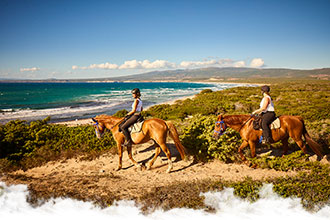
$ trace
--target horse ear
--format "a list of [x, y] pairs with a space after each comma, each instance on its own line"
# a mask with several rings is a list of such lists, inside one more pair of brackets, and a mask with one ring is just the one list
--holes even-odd
[[223, 115], [221, 113], [218, 117], [218, 121], [222, 121], [223, 119]]
[[95, 122], [99, 122], [94, 118], [91, 119]]

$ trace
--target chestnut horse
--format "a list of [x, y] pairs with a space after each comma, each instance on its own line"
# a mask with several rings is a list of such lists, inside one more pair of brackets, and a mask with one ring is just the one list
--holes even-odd
[[[152, 160], [147, 163], [147, 169], [149, 170], [162, 150], [166, 155], [168, 159], [168, 168], [166, 172], [169, 173], [173, 167], [171, 159], [171, 153], [166, 145], [166, 141], [168, 133], [175, 143], [175, 145], [183, 160], [185, 156], [185, 151], [184, 147], [181, 143], [176, 129], [173, 123], [158, 119], [149, 119], [144, 121], [142, 128], [142, 132], [130, 134], [134, 144], [140, 144], [148, 142], [149, 140], [153, 140], [155, 143], [155, 154]], [[120, 170], [122, 167], [122, 155], [123, 149], [122, 145], [125, 140], [125, 136], [119, 130], [119, 126], [121, 122], [123, 122], [124, 118], [120, 118], [113, 116], [103, 115], [99, 115], [92, 119], [95, 123], [94, 125], [97, 137], [100, 138], [106, 129], [110, 130], [117, 144], [119, 157], [119, 164], [116, 170]], [[136, 167], [141, 168], [141, 166], [133, 159], [132, 154], [132, 150], [131, 146], [127, 147], [127, 152], [130, 159]]]
[[[249, 145], [251, 150], [251, 156], [254, 157], [257, 155], [255, 149], [257, 145], [262, 134], [262, 130], [255, 130], [253, 127], [253, 116], [245, 115], [219, 115], [216, 122], [213, 137], [218, 139], [225, 131], [228, 126], [235, 130], [239, 132], [243, 142], [239, 148], [238, 151], [242, 160], [245, 161], [246, 159], [243, 154], [242, 150]], [[322, 148], [319, 144], [312, 140], [307, 132], [305, 127], [304, 120], [299, 116], [290, 116], [284, 115], [279, 117], [281, 125], [281, 127], [277, 129], [272, 129], [272, 137], [275, 142], [281, 141], [283, 146], [283, 155], [287, 154], [288, 148], [288, 140], [290, 136], [293, 139], [305, 154], [307, 154], [306, 146], [302, 139], [303, 135], [311, 148], [319, 157], [323, 156], [322, 152]]]

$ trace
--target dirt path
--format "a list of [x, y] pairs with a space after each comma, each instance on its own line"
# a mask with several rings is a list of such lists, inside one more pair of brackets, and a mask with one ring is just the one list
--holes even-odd
[[[245, 165], [235, 164], [226, 164], [216, 160], [208, 163], [195, 163], [190, 159], [182, 161], [173, 144], [168, 144], [172, 153], [173, 169], [171, 173], [166, 173], [167, 165], [167, 157], [162, 153], [157, 159], [151, 170], [139, 170], [133, 166], [126, 153], [124, 151], [123, 164], [123, 169], [119, 171], [115, 171], [118, 161], [117, 155], [108, 154], [91, 161], [80, 160], [79, 158], [62, 161], [50, 162], [43, 166], [24, 171], [20, 170], [2, 177], [1, 180], [7, 182], [7, 184], [28, 184], [30, 191], [41, 197], [46, 198], [63, 196], [64, 197], [71, 197], [83, 200], [106, 200], [110, 198], [118, 200], [121, 199], [133, 199], [138, 198], [143, 194], [154, 188], [168, 185], [183, 181], [187, 182], [203, 180], [228, 180], [235, 181], [250, 177], [255, 180], [260, 180], [273, 177], [288, 176], [294, 175], [294, 172], [283, 172], [272, 170], [250, 168]], [[151, 143], [133, 147], [134, 158], [140, 163], [145, 162], [153, 156], [154, 152], [154, 148]]]

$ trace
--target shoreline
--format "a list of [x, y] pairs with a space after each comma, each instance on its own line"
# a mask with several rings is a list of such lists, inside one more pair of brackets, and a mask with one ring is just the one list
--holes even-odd
[[[236, 84], [246, 86], [251, 85], [260, 86], [265, 84], [251, 83], [247, 83], [231, 82], [227, 82], [213, 81], [207, 80], [209, 81], [196, 81], [192, 82], [188, 81], [151, 81], [154, 82], [171, 82], [190, 83], [210, 84], [225, 84], [223, 85]], [[51, 123], [52, 124], [56, 124], [69, 126], [69, 127], [85, 125], [91, 125], [94, 123], [91, 118], [89, 119], [80, 119], [64, 121]], [[162, 105], [167, 104], [172, 105], [176, 102], [180, 100], [183, 101], [187, 99], [192, 99], [198, 94], [177, 98], [163, 102], [148, 106], [143, 110], [147, 110], [152, 107], [158, 105]], [[124, 81], [127, 82], [152, 82], [150, 81]], [[94, 83], [92, 82], [87, 82], [90, 83]]]
[[[91, 125], [94, 123], [91, 118], [87, 119], [81, 119], [71, 120], [60, 122], [49, 123], [52, 124], [65, 125], [71, 127], [79, 126], [84, 125]], [[171, 105], [180, 100], [183, 101], [187, 99], [193, 99], [196, 95], [197, 94], [189, 96], [178, 98], [164, 102], [149, 106], [144, 109], [144, 111], [147, 110], [152, 107], [156, 105], [160, 105], [167, 104]]]
[[[55, 119], [51, 120], [50, 124], [58, 124], [70, 126], [77, 126], [81, 125], [92, 124], [93, 123], [91, 119], [94, 115], [91, 115], [90, 118], [82, 117], [77, 115], [77, 116], [72, 115], [66, 119], [64, 119], [56, 118], [56, 114], [54, 115]], [[235, 85], [235, 87], [246, 86], [256, 86], [259, 84], [251, 83], [246, 83], [230, 82], [226, 82], [207, 80], [203, 80], [191, 82], [190, 82], [182, 80], [176, 82], [183, 83], [204, 84], [208, 85], [212, 85], [217, 88], [213, 90], [216, 91], [220, 90], [221, 85], [225, 87], [227, 86], [225, 85]], [[151, 107], [156, 105], [167, 104], [171, 105], [175, 103], [176, 101], [181, 100], [185, 100], [189, 98], [194, 98], [197, 93], [193, 95], [183, 96], [182, 96], [178, 98], [170, 97], [168, 98], [174, 98], [167, 101], [165, 101], [151, 105], [146, 107], [145, 110], [147, 110]], [[9, 120], [14, 120], [22, 118], [22, 120], [33, 121], [32, 117], [28, 117], [22, 116], [21, 115], [16, 118], [14, 118]], [[0, 124], [5, 124], [9, 121], [5, 119], [4, 118], [4, 122], [0, 122]], [[47, 115], [41, 114], [45, 117], [50, 116], [48, 115]], [[171, 82], [169, 81], [162, 81], [165, 82]], [[115, 112], [111, 113], [109, 114], [114, 114]]]

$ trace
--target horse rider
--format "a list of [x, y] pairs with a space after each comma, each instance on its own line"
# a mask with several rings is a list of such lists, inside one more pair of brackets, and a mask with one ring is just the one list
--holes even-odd
[[265, 85], [261, 87], [261, 90], [263, 94], [263, 99], [262, 99], [260, 104], [260, 108], [254, 111], [252, 114], [260, 114], [261, 112], [262, 120], [262, 128], [263, 136], [262, 143], [269, 143], [273, 142], [273, 140], [271, 136], [271, 130], [269, 126], [276, 118], [275, 112], [274, 105], [270, 96], [270, 87], [266, 85]]
[[131, 92], [134, 99], [134, 101], [132, 105], [132, 109], [125, 117], [125, 121], [124, 123], [120, 125], [120, 128], [125, 137], [125, 144], [124, 142], [123, 146], [131, 146], [133, 142], [132, 141], [128, 128], [135, 123], [136, 123], [139, 118], [140, 118], [142, 110], [143, 110], [143, 104], [140, 98], [141, 96], [140, 90], [138, 88], [134, 88]]

